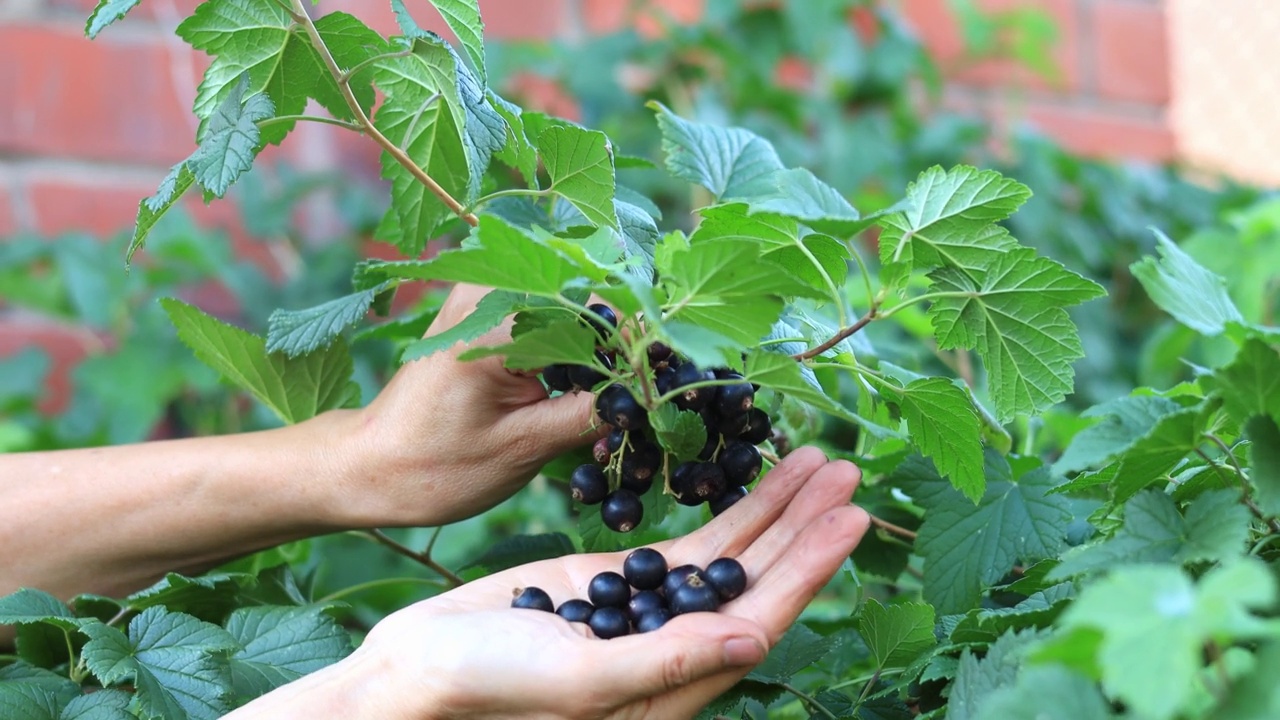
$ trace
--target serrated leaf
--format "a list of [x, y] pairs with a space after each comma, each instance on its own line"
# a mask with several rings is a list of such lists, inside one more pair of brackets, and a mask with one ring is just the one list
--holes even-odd
[[431, 0], [433, 6], [437, 9], [472, 61], [479, 75], [482, 84], [487, 84], [487, 73], [484, 46], [484, 25], [480, 9], [476, 0]]
[[1021, 671], [1013, 685], [1000, 688], [989, 694], [974, 716], [974, 720], [1109, 720], [1115, 717], [1097, 685], [1089, 679], [1060, 666], [1029, 667]]
[[15, 592], [0, 598], [0, 625], [10, 625], [36, 623], [47, 623], [65, 630], [74, 630], [79, 626], [80, 622], [66, 605], [48, 593], [34, 588], [21, 588]]
[[0, 710], [4, 711], [5, 720], [58, 720], [62, 709], [69, 700], [69, 692], [56, 692], [38, 685], [18, 682], [0, 682]]
[[1102, 465], [1115, 457], [1151, 431], [1162, 417], [1178, 410], [1181, 406], [1168, 398], [1150, 395], [1146, 396], [1128, 396], [1091, 408], [1083, 413], [1082, 417], [1102, 417], [1101, 421], [1084, 429], [1075, 435], [1053, 467], [1055, 473], [1064, 474]]
[[890, 399], [898, 404], [907, 423], [912, 441], [924, 455], [928, 456], [954, 487], [975, 503], [984, 495], [985, 481], [983, 474], [983, 448], [981, 438], [981, 422], [965, 391], [946, 378], [935, 377], [915, 380], [900, 390], [893, 389], [887, 390]]
[[353, 400], [353, 363], [345, 342], [339, 338], [325, 350], [292, 359], [279, 354], [267, 354], [265, 341], [261, 338], [211, 317], [193, 306], [171, 298], [163, 298], [160, 302], [178, 331], [178, 336], [201, 360], [237, 386], [249, 392], [287, 423], [297, 423], [327, 410], [345, 406]]
[[502, 117], [506, 125], [506, 138], [501, 149], [496, 153], [496, 157], [505, 164], [518, 170], [530, 188], [539, 189], [537, 149], [527, 136], [523, 120], [523, 112], [521, 108], [498, 95], [491, 90], [486, 90], [487, 97], [497, 113]]
[[12, 664], [0, 666], [0, 683], [26, 684], [40, 687], [56, 694], [68, 689], [76, 692], [80, 690], [79, 684], [70, 680], [66, 674], [60, 674], [44, 668], [34, 666], [20, 660]]
[[122, 606], [135, 611], [140, 611], [150, 607], [164, 605], [169, 611], [180, 611], [200, 618], [220, 620], [239, 601], [241, 591], [255, 583], [255, 577], [247, 573], [214, 572], [192, 577], [171, 573], [152, 585], [129, 595], [122, 600]]
[[1199, 446], [1207, 421], [1207, 407], [1194, 406], [1170, 413], [1160, 418], [1150, 432], [1146, 434], [1120, 455], [1112, 485], [1114, 498], [1118, 501], [1124, 501], [1157, 480], [1172, 469]]
[[491, 574], [514, 567], [542, 560], [556, 558], [576, 553], [576, 549], [568, 536], [558, 532], [533, 535], [519, 535], [502, 539], [486, 548], [483, 555], [459, 569], [481, 568]]
[[635, 276], [648, 283], [653, 282], [656, 246], [661, 233], [652, 217], [645, 211], [639, 207], [630, 203], [615, 199], [614, 206], [618, 219], [623, 248], [622, 258], [630, 263], [628, 267]]
[[1228, 323], [1244, 321], [1241, 314], [1229, 296], [1225, 280], [1201, 266], [1159, 230], [1154, 229], [1161, 259], [1148, 256], [1130, 265], [1130, 271], [1146, 290], [1153, 302], [1183, 324], [1204, 335], [1214, 336], [1223, 332]]
[[835, 648], [835, 639], [820, 635], [802, 623], [796, 623], [789, 628], [783, 636], [770, 650], [765, 660], [747, 675], [746, 679], [759, 682], [779, 684], [787, 683], [796, 674], [818, 662]]
[[1013, 607], [987, 608], [972, 610], [963, 617], [950, 632], [949, 637], [952, 643], [991, 643], [1010, 630], [1017, 631], [1032, 628], [1048, 628], [1075, 595], [1071, 583], [1061, 583], [1042, 591], [1037, 591]]
[[673, 403], [665, 403], [649, 415], [650, 426], [659, 445], [682, 462], [694, 459], [700, 453], [707, 441], [706, 425], [698, 413], [690, 411], [682, 411], [675, 407]]
[[854, 414], [807, 381], [799, 363], [789, 356], [763, 350], [754, 350], [747, 357], [745, 379], [811, 405], [817, 409], [854, 423], [875, 433], [878, 438], [902, 437], [898, 432], [880, 426]]
[[221, 654], [238, 648], [236, 640], [222, 628], [181, 613], [170, 612], [159, 606], [146, 609], [129, 623], [128, 637], [118, 629], [99, 623], [86, 625], [82, 630], [90, 639], [83, 648], [82, 656], [87, 668], [106, 685], [130, 680], [136, 688], [135, 706], [148, 716], [197, 720], [215, 720], [231, 710], [230, 695], [230, 672]]
[[926, 512], [915, 543], [916, 553], [924, 559], [924, 597], [941, 615], [966, 612], [976, 605], [984, 588], [989, 587], [1020, 562], [1027, 563], [1057, 555], [1065, 543], [1066, 530], [1072, 518], [1066, 498], [1047, 494], [1054, 480], [1043, 466], [1024, 475], [1014, 483], [1008, 461], [989, 447], [985, 454], [986, 491], [976, 507], [940, 477], [932, 463], [918, 455], [908, 459], [891, 476]]
[[1250, 440], [1249, 455], [1250, 481], [1256, 490], [1255, 500], [1262, 511], [1271, 516], [1280, 515], [1280, 427], [1272, 417], [1259, 415], [1251, 418], [1245, 426], [1245, 433]]
[[802, 236], [797, 220], [780, 214], [760, 212], [748, 212], [748, 205], [735, 203], [701, 209], [702, 221], [690, 239], [691, 244], [724, 240], [745, 240], [760, 244], [762, 259], [775, 263], [825, 296], [832, 286], [841, 286], [848, 272], [847, 261], [850, 256], [845, 245], [827, 235], [813, 234]]
[[886, 606], [870, 598], [863, 607], [858, 620], [858, 631], [875, 659], [877, 669], [904, 667], [918, 656], [936, 644], [934, 633], [935, 616], [933, 608], [924, 603], [897, 603]]
[[376, 298], [388, 285], [384, 284], [335, 299], [307, 309], [292, 311], [278, 309], [272, 313], [268, 321], [267, 353], [281, 352], [291, 358], [307, 354], [327, 345], [349, 327], [364, 319]]
[[1070, 271], [1059, 264], [1026, 248], [992, 253], [989, 264], [982, 270], [963, 271], [949, 266], [932, 271], [933, 291], [956, 294], [932, 302], [929, 312], [940, 349], [977, 349], [984, 361], [998, 421], [1004, 424], [1020, 414], [1035, 414], [1063, 400], [1073, 388], [1073, 362], [1083, 356], [1080, 337], [1065, 308], [1105, 295], [1101, 286]]
[[1000, 689], [1013, 686], [1027, 649], [1041, 634], [1035, 631], [1025, 631], [1021, 633], [1008, 633], [992, 644], [983, 658], [979, 660], [967, 647], [961, 654], [956, 676], [948, 699], [947, 720], [975, 720], [987, 699]]
[[[752, 213], [760, 212], [773, 213], [801, 220], [808, 226], [822, 232], [848, 238], [871, 223], [863, 220], [857, 210], [837, 190], [818, 178], [805, 167], [778, 171], [769, 175], [767, 183], [771, 192], [750, 197]], [[764, 181], [756, 181], [751, 184], [754, 193]]]
[[88, 38], [95, 39], [100, 32], [108, 26], [122, 18], [130, 11], [139, 4], [140, 0], [99, 0], [86, 22], [85, 33]]
[[1231, 363], [1215, 372], [1212, 379], [1213, 386], [1223, 398], [1227, 412], [1238, 422], [1244, 422], [1255, 414], [1269, 415], [1273, 418], [1280, 418], [1280, 351], [1260, 339], [1250, 338], [1240, 349]]
[[650, 101], [646, 106], [656, 111], [658, 125], [663, 137], [662, 146], [668, 171], [677, 177], [704, 186], [717, 197], [735, 197], [751, 192], [751, 186], [769, 178], [773, 173], [784, 169], [773, 145], [746, 129], [693, 122], [682, 119], [657, 101]]
[[1231, 685], [1230, 691], [1215, 712], [1209, 716], [1213, 720], [1271, 720], [1280, 715], [1280, 686], [1275, 681], [1276, 674], [1280, 671], [1280, 641], [1272, 640], [1261, 645], [1254, 656], [1255, 666], [1251, 672]]
[[486, 294], [477, 304], [476, 308], [462, 320], [456, 324], [440, 332], [417, 340], [406, 347], [400, 358], [402, 363], [426, 357], [437, 352], [449, 349], [459, 342], [471, 342], [500, 325], [506, 317], [516, 311], [518, 302], [525, 296], [497, 289]]
[[144, 245], [147, 237], [154, 227], [195, 182], [195, 177], [187, 166], [188, 161], [184, 160], [171, 168], [170, 172], [163, 178], [155, 194], [139, 202], [133, 234], [126, 256], [126, 264], [130, 263], [134, 254]]
[[254, 159], [261, 147], [258, 123], [272, 117], [275, 112], [274, 104], [266, 94], [258, 93], [246, 96], [249, 86], [249, 76], [244, 74], [232, 89], [207, 118], [207, 129], [200, 141], [199, 146], [186, 161], [186, 165], [201, 186], [216, 197], [222, 197], [239, 176], [250, 168]]
[[538, 369], [554, 364], [586, 365], [593, 364], [596, 344], [599, 338], [594, 331], [576, 320], [558, 322], [520, 334], [512, 342], [499, 345], [474, 347], [459, 355], [459, 360], [466, 361], [498, 355], [504, 357], [504, 367], [512, 369]]
[[615, 178], [608, 138], [602, 132], [557, 124], [544, 130], [538, 139], [538, 147], [551, 182], [547, 190], [558, 194], [573, 205], [595, 226], [620, 229], [617, 214], [614, 206]]
[[252, 699], [346, 657], [352, 650], [351, 638], [347, 631], [319, 608], [275, 607], [246, 607], [234, 611], [226, 622], [226, 630], [241, 647], [229, 658], [234, 692], [241, 698]]
[[121, 690], [107, 689], [76, 697], [67, 704], [58, 720], [136, 720], [135, 716], [127, 710], [133, 696]]

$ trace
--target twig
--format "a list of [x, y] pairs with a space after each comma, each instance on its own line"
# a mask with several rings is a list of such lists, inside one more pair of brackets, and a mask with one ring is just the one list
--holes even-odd
[[829, 339], [815, 347], [793, 356], [794, 359], [801, 361], [807, 360], [820, 355], [861, 330], [877, 317], [878, 308], [874, 307], [852, 325], [841, 330]]
[[443, 529], [443, 526], [437, 526], [435, 529], [423, 553], [425, 556], [431, 556], [435, 545]]
[[882, 519], [874, 515], [870, 515], [871, 524], [877, 527], [902, 537], [915, 541], [919, 537], [917, 533]]
[[105, 623], [108, 626], [112, 626], [128, 614], [132, 610], [126, 607], [120, 609], [116, 614]]
[[320, 56], [361, 129], [438, 198], [456, 215], [473, 227], [479, 224], [478, 218], [455, 199], [407, 155], [376, 128], [356, 99], [349, 83], [350, 78], [340, 69], [306, 10], [303, 0], [292, 0], [292, 16], [295, 21], [304, 27], [312, 44]]
[[770, 451], [762, 448], [760, 451], [761, 456], [767, 460], [775, 466], [781, 463], [781, 458], [777, 455]]
[[333, 125], [356, 131], [361, 131], [362, 127], [358, 124], [334, 118], [321, 116], [303, 115], [287, 115], [277, 116], [263, 120], [257, 123], [257, 127], [261, 128], [280, 123], [301, 121], [306, 122], [312, 122]]
[[837, 716], [813, 697], [809, 695], [789, 684], [785, 683], [781, 685], [781, 687], [798, 698], [806, 705], [810, 707], [822, 715], [833, 720], [840, 720]]
[[427, 567], [443, 577], [453, 588], [463, 585], [465, 581], [457, 575], [425, 553], [419, 553], [393, 539], [380, 530], [372, 529], [361, 533], [401, 555], [417, 562]]
[[855, 708], [859, 708], [866, 699], [870, 691], [880, 679], [882, 668], [878, 668], [863, 688], [855, 703]]
[[[1251, 496], [1248, 484], [1242, 469], [1231, 450], [1222, 440], [1212, 433], [1205, 433], [1204, 437], [1212, 442], [1224, 452], [1230, 461], [1238, 477], [1242, 494], [1242, 503], [1261, 521], [1268, 525], [1273, 533], [1280, 533], [1280, 520], [1268, 516], [1256, 504]], [[1211, 466], [1222, 476], [1221, 464], [1211, 459], [1203, 450], [1196, 448], [1195, 452]]]

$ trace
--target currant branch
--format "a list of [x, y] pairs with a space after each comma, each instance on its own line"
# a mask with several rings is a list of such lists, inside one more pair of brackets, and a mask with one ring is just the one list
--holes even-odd
[[429, 553], [416, 551], [411, 549], [395, 540], [382, 531], [377, 529], [365, 531], [360, 531], [359, 534], [387, 547], [398, 554], [415, 561], [427, 567], [443, 577], [451, 587], [458, 587], [466, 583], [463, 579], [431, 557]]

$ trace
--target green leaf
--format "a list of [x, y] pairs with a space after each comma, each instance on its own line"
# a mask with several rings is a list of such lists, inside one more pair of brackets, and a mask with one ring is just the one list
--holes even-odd
[[1208, 419], [1208, 408], [1203, 406], [1193, 406], [1166, 415], [1160, 418], [1151, 431], [1136, 442], [1121, 455], [1112, 485], [1116, 501], [1125, 501], [1170, 471], [1198, 448]]
[[226, 622], [226, 630], [241, 647], [229, 658], [234, 691], [239, 698], [252, 699], [346, 657], [352, 650], [351, 638], [347, 631], [318, 607], [246, 607], [234, 611]]
[[524, 295], [498, 290], [494, 290], [485, 295], [477, 304], [476, 308], [461, 321], [445, 330], [418, 340], [406, 347], [401, 357], [402, 363], [426, 357], [437, 352], [449, 349], [459, 342], [471, 342], [500, 325], [506, 317], [516, 311], [518, 303], [523, 299]]
[[885, 606], [870, 598], [863, 607], [858, 620], [858, 631], [875, 659], [877, 669], [904, 667], [918, 656], [936, 644], [934, 633], [935, 616], [933, 608], [924, 603], [899, 603]]
[[160, 605], [171, 611], [178, 611], [202, 618], [219, 620], [232, 609], [241, 597], [241, 592], [255, 583], [255, 577], [247, 573], [215, 572], [189, 577], [176, 573], [169, 573], [158, 582], [123, 599], [122, 606], [137, 611]]
[[340, 338], [326, 349], [293, 359], [277, 354], [268, 355], [262, 338], [213, 318], [193, 306], [171, 298], [163, 298], [160, 302], [178, 331], [178, 336], [201, 360], [237, 386], [249, 392], [287, 423], [297, 423], [330, 409], [346, 406], [352, 400], [353, 386], [351, 382], [353, 363], [345, 342]]
[[431, 0], [474, 64], [482, 84], [487, 84], [487, 74], [484, 47], [484, 25], [477, 0]]
[[1062, 562], [1049, 573], [1049, 579], [1064, 579], [1093, 570], [1104, 570], [1123, 563], [1145, 563], [1188, 562], [1198, 560], [1225, 560], [1241, 555], [1248, 537], [1250, 517], [1248, 509], [1239, 503], [1239, 492], [1232, 490], [1217, 490], [1204, 492], [1190, 504], [1184, 518], [1171, 497], [1159, 489], [1147, 489], [1125, 502], [1124, 523], [1114, 536], [1097, 543], [1076, 547], [1064, 554]]
[[[1203, 647], [1211, 640], [1224, 647], [1235, 641], [1274, 635], [1275, 630], [1250, 613], [1250, 609], [1267, 609], [1276, 601], [1276, 580], [1260, 561], [1249, 559], [1210, 569], [1197, 583], [1175, 566], [1129, 565], [1086, 587], [1059, 620], [1065, 630], [1101, 633], [1096, 658], [1107, 693], [1124, 703], [1135, 715], [1154, 720], [1170, 720], [1181, 715], [1192, 695], [1203, 661]], [[1050, 651], [1062, 639], [1049, 644], [1045, 652]]]
[[1274, 681], [1280, 669], [1280, 641], [1272, 640], [1263, 644], [1256, 652], [1254, 670], [1232, 685], [1221, 706], [1210, 716], [1211, 720], [1271, 720], [1280, 715], [1280, 686]]
[[937, 299], [928, 311], [941, 349], [976, 348], [984, 360], [998, 421], [1007, 423], [1019, 414], [1035, 414], [1063, 400], [1073, 388], [1073, 361], [1084, 356], [1079, 335], [1065, 308], [1104, 295], [1102, 287], [1070, 271], [1051, 259], [1037, 256], [1030, 248], [993, 253], [986, 269], [966, 271], [948, 267], [932, 271], [933, 291], [955, 294]]
[[304, 310], [290, 311], [276, 309], [269, 318], [266, 350], [270, 353], [281, 352], [291, 358], [306, 354], [328, 345], [346, 329], [364, 319], [378, 294], [388, 287], [385, 283], [373, 288], [344, 296]]
[[193, 720], [215, 720], [231, 710], [229, 691], [230, 673], [222, 653], [238, 648], [236, 640], [221, 627], [200, 621], [188, 615], [170, 612], [159, 606], [146, 609], [129, 623], [128, 637], [118, 629], [99, 623], [86, 625], [82, 630], [90, 639], [83, 648], [82, 656], [87, 668], [105, 685], [129, 681], [136, 687], [135, 705], [149, 717], [186, 718]]
[[207, 129], [200, 141], [199, 146], [187, 160], [186, 165], [200, 185], [216, 197], [222, 197], [239, 176], [251, 167], [254, 158], [260, 149], [260, 133], [257, 123], [272, 117], [276, 111], [269, 96], [261, 93], [244, 96], [249, 87], [249, 76], [244, 74], [207, 119]]
[[135, 720], [136, 718], [128, 709], [132, 697], [129, 693], [119, 690], [107, 689], [76, 697], [67, 704], [58, 720]]
[[656, 246], [661, 233], [652, 217], [641, 208], [630, 203], [615, 199], [614, 206], [618, 218], [623, 245], [623, 259], [631, 263], [630, 267], [635, 276], [647, 283], [653, 282]]
[[862, 419], [852, 414], [848, 410], [805, 379], [800, 363], [789, 356], [762, 350], [754, 350], [748, 355], [744, 376], [749, 381], [804, 402], [820, 410], [856, 423], [864, 423]]
[[85, 35], [91, 39], [96, 39], [97, 35], [105, 28], [123, 17], [131, 10], [139, 4], [140, 0], [99, 0], [86, 22]]
[[65, 691], [58, 693], [39, 685], [17, 682], [0, 682], [0, 709], [4, 710], [6, 720], [58, 720], [64, 706], [69, 700], [69, 693]]
[[912, 441], [924, 455], [928, 456], [954, 487], [975, 503], [983, 496], [985, 488], [983, 450], [981, 438], [981, 422], [965, 391], [946, 378], [935, 377], [916, 380], [900, 390], [892, 389], [887, 390], [888, 397], [900, 406], [902, 414], [907, 423]]
[[833, 238], [819, 234], [811, 234], [802, 237], [800, 226], [795, 219], [780, 214], [757, 212], [748, 213], [748, 206], [740, 203], [704, 208], [699, 211], [703, 219], [690, 240], [692, 244], [721, 240], [745, 240], [760, 244], [762, 259], [775, 263], [825, 296], [832, 285], [839, 286], [848, 274], [847, 262], [850, 257], [846, 246]]
[[9, 625], [39, 623], [47, 623], [66, 630], [75, 630], [81, 623], [66, 605], [48, 593], [37, 589], [22, 588], [15, 592], [0, 598], [0, 625]]
[[1224, 400], [1227, 412], [1240, 423], [1256, 414], [1269, 415], [1274, 419], [1280, 418], [1280, 351], [1260, 339], [1252, 338], [1246, 341], [1230, 364], [1214, 373], [1212, 380], [1213, 385]]
[[1151, 431], [1161, 418], [1180, 409], [1180, 405], [1170, 399], [1154, 395], [1123, 397], [1089, 409], [1080, 414], [1082, 418], [1102, 417], [1101, 421], [1077, 433], [1053, 467], [1055, 473], [1062, 474], [1099, 466], [1109, 462]]
[[1249, 455], [1250, 481], [1256, 490], [1255, 500], [1260, 509], [1269, 516], [1280, 515], [1280, 427], [1272, 417], [1259, 415], [1252, 418], [1245, 424], [1245, 433], [1250, 440]]
[[1243, 322], [1243, 318], [1228, 294], [1225, 280], [1201, 266], [1159, 230], [1152, 229], [1157, 238], [1160, 260], [1148, 256], [1130, 265], [1130, 272], [1145, 288], [1152, 301], [1184, 325], [1204, 335], [1214, 336], [1223, 332], [1229, 322]]
[[490, 574], [530, 563], [548, 559], [557, 558], [576, 553], [576, 549], [569, 537], [560, 532], [531, 535], [519, 535], [505, 538], [487, 547], [481, 556], [460, 569], [481, 568]]
[[538, 139], [539, 150], [551, 182], [548, 191], [556, 193], [571, 203], [595, 226], [621, 229], [614, 205], [615, 177], [609, 140], [602, 132], [557, 124], [544, 130]]
[[1012, 607], [984, 608], [969, 611], [953, 628], [949, 637], [952, 643], [994, 642], [1002, 635], [1011, 630], [1018, 631], [1030, 628], [1048, 628], [1074, 596], [1074, 590], [1070, 583], [1061, 583], [1045, 590], [1036, 592]]
[[748, 196], [752, 193], [751, 186], [763, 180], [767, 182], [774, 172], [785, 169], [771, 144], [748, 130], [687, 121], [677, 116], [657, 101], [649, 101], [646, 106], [656, 111], [668, 171], [677, 177], [703, 186], [718, 198]]
[[699, 413], [691, 411], [682, 411], [675, 407], [673, 403], [664, 403], [657, 411], [649, 413], [649, 421], [655, 438], [661, 447], [682, 462], [695, 459], [707, 442], [707, 428]]
[[1025, 631], [1021, 633], [1008, 633], [991, 645], [984, 657], [979, 660], [968, 647], [962, 652], [955, 680], [952, 684], [948, 703], [947, 720], [975, 720], [985, 704], [999, 689], [1013, 686], [1026, 652], [1039, 635], [1036, 631]]
[[774, 172], [768, 177], [772, 192], [750, 199], [753, 214], [757, 212], [775, 213], [804, 221], [806, 225], [820, 231], [843, 237], [852, 236], [867, 225], [858, 212], [838, 191], [815, 176], [812, 171], [805, 168], [797, 168]]
[[1108, 720], [1115, 717], [1095, 682], [1060, 666], [1027, 667], [1019, 673], [1015, 684], [997, 689], [988, 696], [974, 716], [974, 720]]
[[793, 676], [819, 662], [835, 648], [835, 639], [820, 635], [802, 623], [794, 623], [770, 650], [765, 660], [747, 675], [746, 679], [759, 682], [781, 684], [789, 682]]
[[506, 123], [506, 139], [501, 149], [495, 154], [499, 160], [509, 166], [518, 170], [529, 187], [535, 189], [539, 187], [537, 172], [538, 168], [538, 160], [537, 149], [529, 139], [525, 130], [521, 108], [498, 95], [489, 89], [486, 93], [490, 103]]
[[1066, 498], [1047, 494], [1054, 482], [1046, 468], [1038, 468], [1013, 481], [1009, 462], [989, 447], [985, 455], [986, 492], [976, 506], [942, 479], [930, 461], [914, 455], [896, 469], [892, 476], [926, 513], [915, 543], [916, 553], [924, 559], [924, 597], [941, 615], [965, 612], [976, 605], [984, 588], [989, 587], [1011, 570], [1016, 563], [1028, 563], [1058, 555], [1064, 545], [1067, 528], [1072, 518]]
[[575, 320], [566, 320], [523, 333], [509, 343], [492, 346], [480, 346], [469, 349], [458, 356], [460, 360], [465, 361], [498, 355], [504, 356], [504, 367], [512, 369], [538, 369], [554, 364], [570, 364], [581, 365], [594, 364], [595, 348], [598, 338], [595, 331]]
[[171, 168], [170, 172], [163, 178], [155, 194], [139, 202], [133, 234], [126, 256], [126, 264], [130, 263], [134, 254], [144, 245], [147, 237], [154, 227], [195, 182], [195, 177], [184, 160]]

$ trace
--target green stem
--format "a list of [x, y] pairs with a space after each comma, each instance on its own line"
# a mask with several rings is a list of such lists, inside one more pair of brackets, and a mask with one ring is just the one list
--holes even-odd
[[261, 128], [280, 123], [302, 121], [333, 125], [341, 127], [358, 132], [362, 130], [361, 126], [355, 123], [350, 122], [328, 117], [307, 115], [284, 115], [266, 119], [257, 123], [257, 127]]
[[414, 577], [398, 577], [396, 578], [382, 578], [369, 581], [338, 590], [315, 601], [320, 604], [327, 603], [377, 587], [389, 585], [404, 584], [421, 584], [444, 588], [449, 586], [439, 579]]
[[402, 57], [406, 57], [412, 54], [412, 50], [404, 50], [393, 52], [380, 54], [368, 58], [356, 64], [341, 74], [338, 80], [341, 83], [348, 83], [358, 73], [368, 67], [384, 60]]
[[15, 654], [0, 654], [0, 662], [7, 661], [17, 662], [22, 660], [22, 658]]
[[837, 716], [813, 697], [809, 695], [789, 684], [783, 683], [781, 687], [798, 698], [805, 704], [820, 714], [832, 720], [840, 720]]
[[866, 684], [860, 694], [855, 703], [855, 708], [860, 708], [863, 703], [866, 699], [872, 687], [874, 687], [880, 678], [883, 669], [878, 669], [872, 676], [870, 680]]
[[832, 685], [827, 689], [836, 690], [855, 685], [861, 685], [876, 680], [886, 675], [898, 674], [904, 670], [901, 669], [890, 669], [892, 670], [879, 671], [861, 676]]
[[866, 263], [852, 238], [848, 245], [852, 255], [859, 267], [864, 283], [867, 294], [868, 307], [873, 307], [877, 306], [875, 292], [871, 281], [871, 277]]
[[818, 271], [838, 310], [838, 324], [841, 328], [848, 323], [848, 316], [845, 306], [845, 300], [829, 274], [811, 251], [802, 240], [797, 240], [796, 245], [810, 262]]
[[539, 198], [545, 197], [550, 193], [550, 189], [546, 190], [539, 190], [524, 188], [510, 188], [501, 190], [482, 196], [472, 204], [472, 212], [481, 206], [499, 198], [506, 197], [525, 196]]
[[973, 297], [975, 293], [964, 291], [937, 291], [939, 292], [927, 293], [912, 297], [880, 313], [880, 318], [885, 319], [908, 307], [924, 301], [931, 301], [939, 299], [952, 298], [966, 298]]

